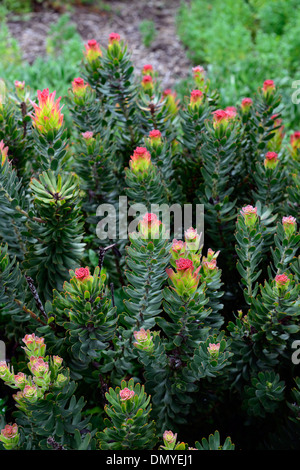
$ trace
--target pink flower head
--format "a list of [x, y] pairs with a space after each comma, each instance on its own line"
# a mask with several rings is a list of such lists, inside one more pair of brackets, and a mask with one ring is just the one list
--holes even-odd
[[216, 357], [218, 356], [220, 347], [220, 343], [214, 344], [216, 343], [209, 343], [209, 347], [207, 347], [208, 352], [213, 356]]
[[0, 152], [1, 162], [1, 166], [3, 166], [5, 161], [6, 161], [8, 152], [8, 146], [5, 147], [4, 141], [2, 139], [0, 142]]
[[169, 89], [165, 89], [163, 93], [163, 99], [165, 102], [166, 106], [171, 114], [171, 115], [175, 115], [177, 113], [178, 109], [178, 101], [176, 100], [177, 96], [176, 92], [171, 89], [167, 88]]
[[266, 169], [275, 169], [278, 163], [278, 154], [275, 152], [270, 151], [266, 153], [265, 158], [264, 164]]
[[157, 216], [155, 215], [157, 214], [151, 213], [146, 213], [143, 217], [143, 222], [149, 224], [156, 223], [158, 220]]
[[121, 401], [127, 401], [131, 399], [135, 394], [135, 392], [134, 391], [129, 389], [127, 387], [123, 389], [121, 389], [119, 394]]
[[233, 106], [229, 106], [225, 108], [225, 112], [226, 112], [229, 119], [234, 119], [236, 117], [237, 113], [237, 109]]
[[144, 328], [140, 328], [142, 329], [138, 331], [134, 331], [134, 337], [136, 340], [136, 342], [132, 344], [139, 349], [149, 351], [147, 352], [152, 352], [154, 345], [153, 341], [153, 337], [151, 334], [149, 328], [146, 332]]
[[33, 333], [31, 334], [27, 335], [22, 339], [25, 344], [25, 349], [24, 347], [25, 352], [29, 357], [33, 356], [37, 357], [44, 356], [46, 348], [43, 337], [38, 337]]
[[142, 75], [149, 75], [153, 76], [153, 66], [149, 64], [148, 64], [144, 65], [144, 66], [142, 70]]
[[225, 110], [219, 109], [213, 112], [213, 126], [216, 130], [216, 128], [221, 128], [226, 129], [227, 125], [228, 127], [229, 122], [233, 117], [233, 113], [229, 111], [229, 112]]
[[203, 88], [203, 87], [205, 80], [205, 71], [203, 67], [199, 65], [197, 66], [192, 68], [193, 76], [194, 81], [199, 88]]
[[79, 268], [75, 270], [75, 276], [77, 280], [81, 281], [81, 282], [91, 278], [90, 272], [88, 267], [84, 267], [86, 268]]
[[281, 291], [285, 291], [287, 288], [290, 282], [290, 280], [288, 276], [284, 273], [282, 274], [280, 274], [275, 277], [275, 283], [277, 288]]
[[82, 134], [83, 139], [85, 139], [87, 141], [91, 141], [92, 138], [93, 140], [93, 132], [91, 131], [87, 131], [83, 133]]
[[55, 356], [52, 356], [53, 363], [55, 366], [59, 366], [59, 368], [62, 364], [63, 360], [61, 357], [57, 356], [53, 355]]
[[25, 86], [25, 81], [18, 81], [17, 79], [14, 83], [16, 89], [19, 90], [24, 90]]
[[149, 132], [149, 138], [152, 139], [156, 139], [161, 138], [161, 132], [158, 130], [153, 130]]
[[241, 103], [241, 108], [243, 112], [249, 112], [249, 111], [253, 104], [253, 100], [250, 98], [247, 97], [243, 99]]
[[194, 252], [198, 250], [199, 248], [200, 240], [201, 236], [197, 233], [197, 229], [195, 229], [192, 227], [189, 228], [189, 229], [185, 231], [185, 240], [189, 251]]
[[89, 64], [91, 64], [94, 62], [98, 63], [99, 56], [100, 57], [102, 57], [102, 53], [100, 47], [98, 43], [95, 39], [91, 39], [93, 40], [89, 40], [85, 46], [85, 55]]
[[83, 79], [79, 77], [77, 78], [75, 78], [72, 83], [72, 90], [75, 96], [80, 97], [84, 97], [86, 93], [86, 90], [88, 86], [87, 82], [85, 85], [84, 79]]
[[16, 423], [12, 425], [6, 425], [1, 431], [1, 435], [5, 437], [7, 439], [11, 439], [15, 437], [18, 433], [18, 427]]
[[45, 375], [48, 371], [49, 370], [49, 366], [48, 362], [45, 362], [42, 356], [38, 358], [33, 356], [31, 357], [30, 358], [30, 362], [28, 365], [29, 368], [33, 374], [37, 376], [41, 376]]
[[246, 226], [250, 227], [254, 226], [257, 220], [257, 208], [250, 205], [246, 205], [248, 206], [243, 207], [241, 211], [240, 212], [244, 219]]
[[5, 449], [8, 450], [12, 450], [18, 445], [19, 441], [19, 437], [18, 428], [17, 424], [9, 425], [8, 424], [1, 430], [0, 437], [0, 442], [2, 442]]
[[296, 220], [294, 217], [290, 216], [287, 216], [282, 218], [282, 224], [286, 235], [289, 237], [296, 232], [297, 225]]
[[24, 389], [21, 396], [24, 398], [28, 399], [31, 402], [35, 402], [37, 399], [37, 393], [38, 391], [36, 386], [32, 385], [26, 385], [24, 388]]
[[190, 98], [190, 105], [193, 109], [201, 104], [202, 104], [203, 100], [203, 96], [204, 96], [202, 91], [197, 89], [193, 90], [192, 90]]
[[27, 382], [27, 380], [25, 374], [21, 372], [20, 372], [16, 375], [14, 375], [14, 379], [15, 385], [21, 388], [23, 385], [25, 386]]
[[109, 34], [109, 44], [112, 45], [112, 44], [119, 43], [120, 39], [120, 35], [117, 33], [112, 32], [112, 33]]
[[168, 443], [175, 443], [177, 438], [177, 434], [175, 434], [171, 431], [164, 431], [163, 436], [164, 441], [166, 441]]
[[31, 102], [34, 108], [34, 113], [32, 116], [33, 126], [43, 134], [47, 134], [49, 130], [54, 130], [58, 131], [62, 127], [63, 123], [63, 115], [61, 112], [62, 107], [60, 107], [60, 103], [61, 97], [55, 100], [56, 91], [50, 93], [48, 88], [42, 91], [38, 90], [37, 94], [39, 103], [38, 104]]
[[265, 80], [262, 88], [264, 96], [270, 96], [275, 90], [275, 84], [273, 80]]
[[0, 361], [0, 374], [1, 374], [9, 369], [8, 368], [8, 367], [6, 362], [4, 361]]

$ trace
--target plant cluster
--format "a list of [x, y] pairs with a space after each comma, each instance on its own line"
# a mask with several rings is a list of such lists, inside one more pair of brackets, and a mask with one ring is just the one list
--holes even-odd
[[[300, 268], [298, 250], [300, 131], [295, 132], [285, 145], [280, 92], [275, 82], [267, 78], [253, 95], [244, 98], [237, 107], [220, 108], [220, 94], [214, 90], [201, 66], [192, 69], [193, 86], [181, 101], [172, 89], [163, 90], [151, 64], [145, 64], [140, 75], [135, 75], [129, 49], [118, 33], [111, 33], [106, 48], [92, 38], [84, 45], [80, 75], [71, 79], [67, 98], [63, 100], [49, 87], [34, 93], [24, 81], [0, 84], [0, 337], [6, 344], [6, 359], [0, 363], [1, 390], [0, 445], [6, 449], [215, 450], [293, 448], [299, 447], [299, 379], [296, 346], [300, 338]], [[204, 206], [205, 234], [196, 227], [176, 226], [175, 213], [166, 221], [161, 208], [184, 206]], [[128, 217], [125, 236], [122, 227], [124, 215], [119, 201], [126, 198]], [[68, 108], [73, 124], [67, 133], [64, 115]], [[11, 399], [10, 388], [17, 390]], [[108, 210], [112, 218], [103, 217]]]

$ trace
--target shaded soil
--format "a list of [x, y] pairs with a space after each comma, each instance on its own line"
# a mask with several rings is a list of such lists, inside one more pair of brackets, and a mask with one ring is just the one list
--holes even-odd
[[[191, 66], [176, 32], [176, 13], [181, 0], [105, 0], [109, 7], [109, 12], [98, 8], [79, 5], [75, 7], [69, 14], [84, 42], [90, 39], [96, 39], [103, 45], [107, 45], [109, 33], [117, 32], [128, 42], [132, 55], [132, 59], [138, 73], [146, 63], [150, 63], [158, 71], [163, 87], [171, 87], [177, 80], [187, 76], [188, 70]], [[32, 63], [38, 55], [45, 55], [45, 42], [47, 33], [51, 24], [56, 23], [63, 12], [63, 8], [57, 11], [40, 7], [40, 11], [32, 12], [27, 20], [17, 19], [13, 16], [8, 19], [8, 25], [12, 34], [18, 41], [23, 52], [23, 59]], [[139, 27], [143, 20], [154, 21], [156, 35], [149, 48], [144, 46]]]

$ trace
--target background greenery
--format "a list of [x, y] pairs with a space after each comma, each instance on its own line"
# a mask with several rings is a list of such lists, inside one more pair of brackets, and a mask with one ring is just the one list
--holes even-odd
[[[300, 22], [300, 4], [298, 0], [192, 0], [188, 2], [182, 2], [177, 18], [178, 31], [181, 39], [187, 50], [188, 55], [195, 65], [203, 65], [207, 70], [213, 87], [218, 89], [223, 100], [223, 106], [234, 105], [246, 96], [251, 96], [265, 79], [272, 79], [283, 91], [283, 101], [285, 108], [284, 118], [287, 119], [286, 124], [292, 128], [297, 127], [300, 115], [298, 107], [292, 103], [291, 98], [293, 91], [292, 82], [300, 76], [300, 38], [299, 34]], [[179, 91], [183, 88], [181, 83]]]

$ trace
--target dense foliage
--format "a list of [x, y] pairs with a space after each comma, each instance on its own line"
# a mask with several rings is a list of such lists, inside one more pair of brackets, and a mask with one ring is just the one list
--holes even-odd
[[[6, 358], [0, 364], [1, 389], [0, 445], [6, 449], [158, 449], [175, 450], [292, 449], [299, 448], [299, 380], [298, 361], [300, 300], [298, 247], [300, 131], [286, 137], [281, 116], [281, 89], [267, 76], [253, 95], [244, 98], [237, 107], [220, 108], [220, 94], [213, 90], [204, 70], [197, 66], [190, 74], [192, 86], [180, 101], [173, 90], [162, 90], [153, 67], [146, 63], [140, 76], [134, 73], [130, 52], [118, 34], [112, 33], [106, 48], [91, 40], [85, 45], [80, 73], [69, 84], [68, 96], [63, 100], [47, 87], [35, 94], [24, 81], [0, 83], [0, 313], [1, 337], [6, 347]], [[169, 225], [157, 204], [165, 207], [204, 206], [204, 233], [183, 224], [176, 229], [172, 211]], [[72, 124], [67, 133], [63, 114], [68, 107]], [[123, 226], [124, 208], [127, 215], [125, 236]]]

